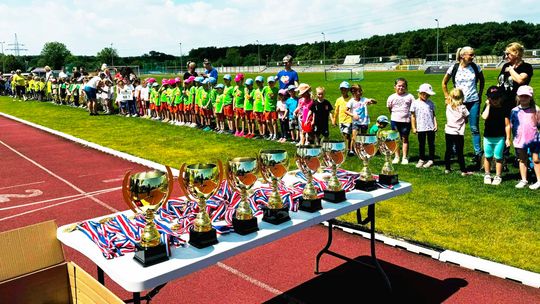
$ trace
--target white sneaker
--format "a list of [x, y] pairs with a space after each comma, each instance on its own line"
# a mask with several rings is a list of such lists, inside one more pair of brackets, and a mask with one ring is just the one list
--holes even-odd
[[530, 185], [529, 188], [529, 189], [534, 190], [540, 189], [540, 181], [538, 181], [535, 183]]
[[528, 183], [528, 181], [526, 180], [521, 180], [517, 183], [519, 184], [516, 184], [515, 188], [521, 189], [526, 187]]
[[432, 160], [428, 160], [423, 166], [423, 168], [428, 168], [432, 166], [433, 165], [433, 161]]
[[398, 164], [400, 160], [398, 156], [394, 157], [394, 158], [392, 162], [392, 164]]
[[401, 163], [403, 165], [405, 165], [409, 163], [408, 158], [404, 157], [403, 156]]
[[416, 168], [420, 168], [423, 167], [424, 163], [424, 161], [423, 160], [419, 160], [417, 164], [416, 163]]
[[486, 174], [484, 177], [484, 184], [492, 184], [492, 180], [490, 175]]
[[500, 185], [500, 184], [502, 181], [501, 177], [499, 176], [495, 176], [493, 179], [491, 184], [494, 185]]

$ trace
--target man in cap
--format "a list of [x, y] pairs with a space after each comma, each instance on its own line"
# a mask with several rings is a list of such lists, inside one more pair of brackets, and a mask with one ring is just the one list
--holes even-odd
[[205, 70], [202, 74], [202, 76], [207, 77], [213, 77], [214, 79], [218, 79], [218, 71], [214, 68], [209, 60], [205, 58], [203, 62], [203, 63]]
[[299, 84], [299, 80], [298, 73], [290, 67], [292, 67], [292, 56], [290, 55], [286, 55], [283, 59], [283, 64], [285, 68], [278, 73], [276, 77], [279, 83], [279, 89], [287, 89], [289, 85], [293, 84], [296, 86], [300, 85]]

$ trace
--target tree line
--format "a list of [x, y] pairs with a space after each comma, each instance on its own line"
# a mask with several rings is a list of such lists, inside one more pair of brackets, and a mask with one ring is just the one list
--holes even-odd
[[[165, 66], [178, 67], [182, 61], [183, 65], [189, 61], [202, 62], [206, 57], [216, 66], [239, 66], [268, 65], [280, 60], [285, 54], [290, 54], [299, 61], [320, 60], [323, 56], [323, 49], [327, 60], [341, 59], [348, 55], [359, 55], [366, 57], [401, 55], [410, 58], [423, 58], [436, 52], [437, 36], [437, 28], [430, 28], [392, 34], [378, 35], [363, 39], [347, 41], [341, 40], [336, 42], [326, 41], [298, 44], [250, 44], [242, 46], [224, 47], [202, 47], [193, 49], [181, 57], [155, 51], [151, 51], [140, 56], [120, 57], [115, 49], [107, 46], [94, 56], [73, 55], [62, 42], [47, 42], [39, 55], [26, 56], [1, 55], [4, 71], [48, 65], [55, 69], [64, 67], [67, 71], [74, 66], [93, 70], [105, 63], [112, 65], [134, 65], [146, 70]], [[518, 41], [528, 49], [540, 49], [540, 24], [528, 23], [520, 20], [500, 23], [495, 22], [477, 23], [462, 25], [453, 25], [439, 29], [439, 53], [453, 53], [459, 47], [468, 45], [474, 47], [478, 55], [500, 55], [508, 43]]]

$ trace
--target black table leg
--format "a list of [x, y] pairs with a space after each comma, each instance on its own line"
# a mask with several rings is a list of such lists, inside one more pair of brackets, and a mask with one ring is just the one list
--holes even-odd
[[103, 285], [105, 285], [104, 272], [99, 266], [97, 266], [97, 270], [98, 282], [102, 284]]
[[375, 235], [375, 204], [373, 204], [368, 206], [368, 216], [362, 220], [360, 209], [357, 210], [357, 219], [359, 224], [363, 225], [370, 224], [369, 232], [370, 234], [370, 252], [372, 263], [369, 264], [349, 258], [338, 253], [330, 250], [329, 249], [332, 243], [333, 237], [333, 226], [336, 221], [337, 220], [333, 219], [328, 221], [328, 238], [327, 243], [323, 249], [318, 253], [316, 257], [315, 274], [319, 274], [319, 265], [321, 256], [325, 253], [341, 259], [347, 261], [352, 262], [373, 268], [376, 268], [379, 273], [382, 277], [387, 287], [390, 292], [392, 291], [392, 287], [390, 281], [388, 277], [380, 265], [376, 257], [375, 242], [376, 244]]

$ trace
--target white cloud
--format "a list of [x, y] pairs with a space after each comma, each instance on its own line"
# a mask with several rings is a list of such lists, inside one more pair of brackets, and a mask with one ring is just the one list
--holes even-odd
[[440, 1], [414, 0], [408, 1], [386, 0], [371, 1], [337, 0], [329, 1], [317, 0], [309, 2], [298, 0], [257, 2], [244, 0], [220, 1], [190, 1], [98, 0], [94, 1], [68, 0], [17, 1], [9, 0], [0, 6], [3, 16], [0, 20], [0, 41], [6, 41], [5, 48], [10, 48], [7, 43], [13, 43], [13, 34], [17, 32], [20, 42], [25, 44], [26, 54], [39, 54], [45, 42], [56, 41], [64, 43], [73, 54], [94, 55], [103, 48], [113, 44], [121, 56], [140, 55], [152, 50], [178, 55], [180, 42], [184, 54], [192, 48], [208, 46], [230, 46], [252, 44], [257, 40], [264, 44], [298, 43], [320, 41], [324, 31], [326, 39], [332, 41], [357, 39], [424, 28], [436, 28], [435, 18], [439, 19], [441, 27], [474, 22], [523, 20], [536, 23], [540, 23], [540, 8], [531, 0], [519, 0], [511, 2], [497, 0], [488, 2], [455, 0], [451, 1]]

